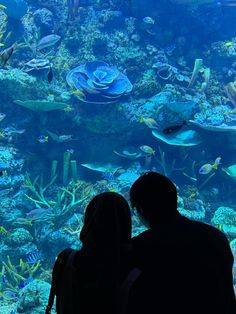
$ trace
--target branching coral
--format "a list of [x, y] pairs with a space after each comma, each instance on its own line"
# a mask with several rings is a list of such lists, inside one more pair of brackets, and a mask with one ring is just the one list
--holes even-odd
[[60, 188], [49, 197], [49, 195], [45, 196], [46, 190], [48, 193], [48, 189], [55, 181], [56, 177], [51, 178], [51, 179], [47, 185], [43, 186], [43, 181], [42, 177], [37, 176], [33, 183], [27, 174], [25, 187], [29, 189], [32, 195], [25, 194], [26, 198], [32, 202], [36, 205], [36, 209], [31, 211], [27, 215], [29, 219], [35, 222], [46, 222], [54, 224], [58, 226], [64, 223], [64, 220], [68, 218], [68, 215], [74, 213], [75, 209], [84, 201], [90, 196], [90, 192], [89, 185], [84, 184], [82, 181], [72, 182], [67, 185], [67, 187]]
[[183, 166], [182, 168], [176, 168], [176, 161], [177, 160], [173, 159], [170, 165], [168, 161], [167, 161], [165, 152], [159, 147], [158, 147], [160, 155], [159, 153], [159, 157], [160, 156], [158, 159], [155, 155], [155, 161], [157, 162], [161, 169], [161, 171], [165, 176], [169, 176], [175, 171], [182, 171], [184, 170]]
[[19, 265], [15, 266], [13, 264], [9, 256], [7, 256], [7, 260], [6, 262], [2, 261], [2, 269], [0, 273], [2, 279], [1, 290], [2, 291], [7, 289], [11, 289], [11, 291], [18, 292], [20, 285], [25, 284], [26, 284], [28, 279], [31, 278], [33, 279], [35, 275], [41, 268], [41, 263], [40, 259], [37, 263], [33, 264], [29, 264], [21, 259], [20, 260]]
[[36, 207], [45, 206], [46, 208], [50, 208], [52, 204], [51, 203], [50, 201], [47, 201], [44, 194], [47, 189], [53, 184], [56, 179], [56, 176], [53, 177], [46, 186], [43, 187], [43, 180], [42, 176], [37, 176], [32, 183], [30, 176], [27, 173], [25, 177], [25, 182], [24, 186], [29, 189], [34, 196], [36, 198], [33, 198], [27, 194], [24, 195], [31, 201], [35, 203]]

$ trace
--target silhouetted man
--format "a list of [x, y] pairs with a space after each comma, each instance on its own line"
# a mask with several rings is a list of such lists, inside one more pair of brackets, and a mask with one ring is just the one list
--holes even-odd
[[203, 223], [190, 220], [180, 215], [177, 209], [177, 193], [175, 185], [166, 177], [154, 172], [149, 172], [140, 177], [131, 187], [130, 196], [132, 206], [136, 208], [140, 218], [149, 229], [133, 239], [134, 249], [134, 262], [143, 272], [131, 289], [128, 314], [147, 314], [151, 313], [162, 314], [236, 314], [236, 303], [233, 288], [232, 268], [233, 264], [233, 256], [227, 239], [224, 234], [214, 227]]

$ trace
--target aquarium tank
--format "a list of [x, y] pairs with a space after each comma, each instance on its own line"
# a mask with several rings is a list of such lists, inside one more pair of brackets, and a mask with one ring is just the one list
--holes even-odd
[[[50, 288], [52, 267], [59, 252], [68, 247], [79, 249], [81, 245], [79, 235], [83, 222], [84, 209], [93, 196], [104, 191], [116, 191], [128, 199], [130, 186], [145, 171], [156, 171], [169, 177], [176, 184], [178, 191], [178, 211], [188, 218], [210, 224], [223, 231], [228, 238], [233, 253], [236, 258], [236, 13], [236, 1], [228, 0], [12, 0], [0, 0], [0, 242], [0, 314], [16, 313], [35, 314], [44, 313]], [[134, 236], [145, 229], [132, 211], [133, 224], [132, 230]], [[234, 266], [234, 284], [236, 288], [236, 266]]]

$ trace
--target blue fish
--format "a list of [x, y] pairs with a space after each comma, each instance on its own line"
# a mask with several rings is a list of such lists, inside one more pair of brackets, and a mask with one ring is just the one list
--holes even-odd
[[27, 263], [29, 264], [33, 264], [37, 263], [40, 259], [41, 257], [41, 253], [37, 250], [36, 250], [32, 252], [27, 255]]
[[26, 285], [24, 283], [20, 283], [18, 286], [19, 289], [23, 289]]
[[5, 275], [2, 275], [1, 280], [1, 281], [4, 285], [6, 283], [6, 279]]

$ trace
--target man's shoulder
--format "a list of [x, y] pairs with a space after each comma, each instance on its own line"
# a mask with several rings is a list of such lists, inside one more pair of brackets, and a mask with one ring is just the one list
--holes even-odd
[[[166, 230], [170, 238], [172, 233], [178, 238], [178, 234], [180, 234], [184, 237], [189, 237], [189, 239], [194, 239], [194, 238], [198, 241], [208, 241], [218, 243], [224, 245], [228, 245], [228, 241], [227, 238], [223, 232], [213, 226], [203, 222], [191, 220], [185, 217], [181, 216], [177, 223], [171, 227], [173, 228]], [[134, 245], [141, 245], [147, 242], [152, 241], [152, 239], [159, 236], [159, 232], [158, 228], [152, 228], [154, 229], [149, 229], [141, 233], [132, 239]]]
[[217, 228], [207, 223], [198, 221], [191, 220], [187, 218], [184, 217], [185, 223], [186, 224], [188, 225], [190, 230], [194, 233], [201, 235], [206, 238], [209, 238], [216, 241], [222, 241], [227, 243], [228, 241], [226, 235], [221, 231]]

